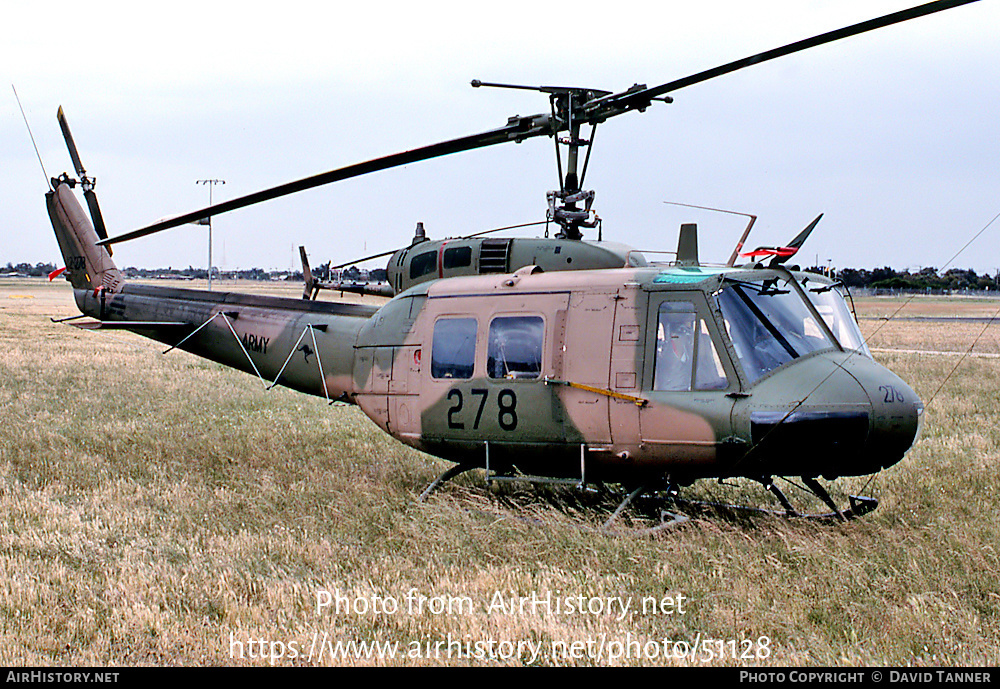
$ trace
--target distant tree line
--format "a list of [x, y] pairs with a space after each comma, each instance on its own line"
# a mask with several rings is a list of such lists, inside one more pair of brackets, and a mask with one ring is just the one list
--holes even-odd
[[[891, 289], [913, 291], [997, 291], [1000, 287], [996, 275], [978, 274], [972, 269], [950, 269], [941, 274], [935, 267], [925, 267], [916, 272], [898, 271], [888, 266], [871, 270], [865, 269], [844, 268], [834, 272], [849, 288]], [[189, 266], [182, 269], [172, 267], [155, 269], [128, 267], [122, 270], [126, 277], [141, 278], [159, 278], [208, 279], [207, 269]], [[259, 268], [217, 272], [213, 276], [227, 279], [267, 281], [277, 277], [284, 279], [303, 281], [302, 271], [272, 273]], [[60, 267], [49, 263], [28, 264], [24, 262], [15, 264], [8, 262], [3, 273], [39, 277], [47, 276]], [[360, 279], [363, 275], [357, 268], [353, 267], [343, 271], [342, 278], [346, 280]], [[369, 271], [368, 280], [386, 280], [385, 268]], [[327, 279], [325, 267], [312, 268], [313, 275], [318, 279]], [[811, 267], [804, 270], [825, 275], [828, 269], [821, 267]]]
[[[124, 268], [122, 272], [126, 277], [135, 278], [171, 278], [194, 279], [208, 279], [208, 269], [189, 266], [185, 268], [176, 268], [172, 267], [151, 269], [131, 267]], [[272, 274], [259, 268], [253, 268], [240, 270], [220, 271], [216, 267], [213, 271], [213, 279], [222, 278], [229, 279], [266, 281], [271, 279]], [[303, 280], [301, 271], [292, 275], [291, 279]], [[281, 272], [282, 277], [289, 274], [286, 272]]]
[[[189, 266], [185, 268], [148, 268], [126, 267], [121, 271], [127, 278], [159, 279], [169, 278], [182, 279], [208, 279], [208, 269]], [[274, 279], [281, 279], [295, 281], [303, 281], [302, 271], [279, 271], [271, 272], [258, 268], [221, 271], [215, 267], [213, 274], [214, 279], [220, 278], [230, 280], [267, 281]], [[61, 267], [48, 263], [38, 263], [33, 265], [25, 262], [15, 264], [8, 262], [0, 272], [9, 275], [36, 277], [47, 276]], [[342, 272], [341, 278], [347, 280], [360, 280], [385, 281], [387, 277], [385, 268], [364, 272], [353, 266]], [[311, 269], [316, 279], [329, 279], [328, 272], [324, 266]]]
[[15, 274], [36, 277], [47, 276], [58, 268], [50, 263], [38, 263], [34, 265], [27, 263], [23, 263], [13, 264], [8, 262], [3, 272], [10, 274]]
[[[998, 289], [997, 275], [980, 275], [970, 269], [950, 269], [940, 274], [936, 267], [925, 267], [916, 272], [898, 271], [888, 266], [871, 270], [865, 269], [844, 268], [835, 272], [835, 276], [850, 288], [891, 289], [913, 291], [994, 291]], [[825, 269], [815, 267], [806, 269], [811, 272], [825, 273]]]

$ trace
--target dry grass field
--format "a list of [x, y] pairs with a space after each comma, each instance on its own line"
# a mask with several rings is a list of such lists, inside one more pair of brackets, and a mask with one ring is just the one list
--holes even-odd
[[[161, 346], [127, 333], [85, 333], [48, 320], [76, 313], [67, 284], [5, 279], [0, 284], [0, 637], [0, 665], [516, 665], [989, 666], [1000, 664], [1000, 480], [998, 474], [1000, 358], [966, 358], [929, 405], [921, 443], [900, 464], [884, 472], [868, 488], [883, 504], [866, 518], [838, 526], [708, 514], [656, 536], [615, 537], [579, 527], [587, 515], [572, 517], [543, 500], [521, 512], [502, 506], [478, 476], [465, 476], [421, 505], [415, 498], [447, 464], [404, 447], [382, 433], [356, 409], [278, 389], [267, 393], [257, 379]], [[909, 381], [926, 402], [941, 385], [959, 357], [881, 351], [885, 349], [966, 350], [985, 324], [861, 320], [877, 358]], [[917, 299], [899, 315], [993, 315], [1000, 302]], [[699, 494], [746, 502], [767, 501], [758, 488], [701, 486]], [[901, 301], [873, 299], [857, 303], [861, 316], [888, 316]], [[990, 326], [976, 351], [1000, 352], [1000, 326]], [[861, 488], [863, 479], [835, 483], [836, 498]]]

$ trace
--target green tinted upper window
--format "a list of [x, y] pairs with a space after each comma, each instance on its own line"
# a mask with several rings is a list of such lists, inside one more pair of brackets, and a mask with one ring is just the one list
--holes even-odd
[[443, 253], [442, 265], [444, 269], [451, 269], [471, 266], [472, 260], [472, 249], [469, 245], [460, 247], [446, 248]]
[[417, 255], [412, 258], [410, 262], [410, 279], [415, 279], [434, 272], [437, 268], [437, 251], [429, 251]]

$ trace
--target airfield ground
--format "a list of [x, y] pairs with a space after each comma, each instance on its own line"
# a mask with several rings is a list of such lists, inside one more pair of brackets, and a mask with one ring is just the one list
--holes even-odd
[[[579, 527], [593, 516], [567, 499], [560, 510], [542, 498], [517, 511], [492, 497], [478, 475], [465, 476], [420, 505], [415, 498], [447, 464], [407, 448], [382, 433], [356, 409], [278, 389], [266, 393], [259, 380], [177, 351], [164, 357], [162, 346], [127, 333], [82, 332], [48, 319], [76, 314], [70, 291], [63, 281], [4, 279], [0, 284], [0, 409], [0, 665], [508, 665], [973, 666], [1000, 664], [1000, 451], [1000, 359], [883, 350], [966, 351], [978, 336], [977, 352], [1000, 353], [1000, 326], [977, 322], [879, 321], [902, 307], [899, 316], [995, 316], [1000, 300], [870, 299], [858, 301], [859, 317], [877, 358], [909, 381], [929, 406], [922, 439], [913, 452], [866, 487], [882, 501], [875, 513], [846, 525], [820, 525], [759, 516], [704, 515], [655, 537], [613, 537]], [[705, 484], [695, 495], [758, 505], [768, 498], [754, 486]], [[835, 498], [862, 489], [867, 479], [835, 482]], [[269, 285], [257, 288], [299, 296], [302, 285]]]

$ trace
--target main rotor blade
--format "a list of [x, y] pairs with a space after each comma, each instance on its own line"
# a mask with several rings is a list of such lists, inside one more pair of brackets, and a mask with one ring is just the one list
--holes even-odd
[[495, 228], [482, 231], [462, 236], [458, 239], [468, 239], [503, 231], [508, 230], [548, 224], [549, 221], [533, 221], [535, 222], [524, 223], [502, 227]]
[[506, 126], [485, 132], [434, 144], [351, 165], [285, 184], [201, 209], [187, 214], [171, 218], [131, 232], [98, 242], [101, 245], [113, 244], [145, 236], [207, 217], [246, 207], [258, 203], [331, 183], [374, 172], [450, 154], [551, 133], [550, 114], [541, 114], [536, 116], [510, 118]]
[[797, 253], [823, 216], [823, 213], [821, 213], [812, 221], [788, 244], [783, 249], [790, 250], [786, 253], [778, 253], [772, 260], [770, 264], [772, 266], [783, 264], [790, 258]]
[[394, 254], [399, 248], [356, 259], [340, 264], [327, 266], [329, 270], [335, 270], [349, 266], [366, 262], [370, 260], [387, 256]]
[[[486, 132], [427, 146], [348, 166], [211, 206], [99, 242], [100, 245], [109, 245], [145, 236], [205, 218], [290, 194], [338, 181], [423, 160], [511, 141], [521, 141], [530, 137], [555, 134], [567, 128], [566, 120], [545, 114], [509, 118], [507, 126]], [[979, 0], [938, 0], [796, 42], [651, 88], [636, 87], [617, 94], [598, 97], [582, 105], [575, 116], [594, 124], [623, 113], [648, 107], [652, 101], [670, 92], [773, 59], [894, 24], [974, 2]]]
[[601, 99], [623, 109], [622, 111], [647, 107], [653, 98], [729, 73], [797, 52], [909, 20], [974, 2], [979, 0], [938, 0], [926, 4], [917, 6], [792, 43], [679, 79], [648, 89]]

